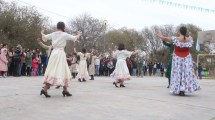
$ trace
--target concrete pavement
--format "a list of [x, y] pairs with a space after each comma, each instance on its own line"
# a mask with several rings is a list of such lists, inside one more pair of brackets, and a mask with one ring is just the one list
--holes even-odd
[[193, 94], [189, 94], [184, 97], [177, 96], [169, 94], [167, 87], [167, 79], [159, 77], [148, 77], [138, 78], [134, 77], [131, 81], [127, 81], [124, 88], [116, 88], [112, 85], [113, 79], [109, 77], [96, 77], [94, 81], [88, 81], [85, 83], [79, 83], [77, 80], [73, 80], [72, 85], [68, 90], [74, 95], [71, 97], [62, 97], [62, 88], [58, 89], [52, 88], [47, 92], [53, 97], [47, 98], [39, 95], [42, 86], [42, 82], [43, 77], [9, 77], [5, 79], [0, 78], [0, 120], [215, 120], [215, 80], [201, 80], [200, 83], [202, 90], [198, 91]]

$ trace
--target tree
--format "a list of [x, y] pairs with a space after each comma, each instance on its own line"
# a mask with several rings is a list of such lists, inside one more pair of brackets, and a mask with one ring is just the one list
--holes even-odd
[[162, 41], [157, 37], [157, 33], [159, 33], [159, 32], [166, 36], [173, 36], [175, 34], [175, 30], [173, 25], [165, 25], [163, 26], [153, 26], [149, 28], [147, 27], [142, 30], [141, 33], [145, 41], [146, 47], [147, 45], [147, 50], [149, 61], [155, 61], [159, 62], [166, 61], [167, 58], [168, 60], [168, 51], [165, 46], [164, 48]]
[[17, 44], [21, 44], [25, 47], [31, 48], [35, 48], [38, 46], [36, 40], [36, 39], [40, 33], [42, 26], [45, 26], [45, 22], [47, 21], [47, 18], [42, 16], [36, 9], [32, 7], [22, 6], [17, 6], [17, 4], [13, 2], [13, 3], [0, 2], [1, 7], [0, 12], [0, 29], [1, 33], [0, 33], [2, 37], [1, 38], [1, 42], [4, 42], [9, 44], [9, 46], [16, 46]]
[[106, 35], [106, 39], [107, 43], [106, 46], [108, 46], [108, 47], [113, 49], [116, 46], [120, 43], [121, 43], [125, 44], [126, 48], [126, 49], [131, 50], [137, 49], [141, 49], [145, 51], [146, 49], [146, 48], [142, 35], [137, 31], [133, 29], [121, 28], [122, 29], [113, 30], [109, 31]]
[[106, 30], [107, 24], [105, 24], [101, 21], [104, 21], [96, 18], [95, 18], [90, 15], [85, 13], [85, 14], [80, 15], [69, 21], [69, 28], [72, 30], [69, 32], [74, 33], [78, 32], [76, 31], [81, 31], [82, 33], [81, 39], [79, 44], [79, 48], [84, 48], [88, 49], [95, 48], [101, 50], [103, 49], [98, 45], [100, 45], [105, 42], [104, 39], [104, 35]]

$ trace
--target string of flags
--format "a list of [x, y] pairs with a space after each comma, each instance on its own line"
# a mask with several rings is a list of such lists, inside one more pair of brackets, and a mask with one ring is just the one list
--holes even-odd
[[190, 5], [182, 4], [174, 2], [163, 0], [144, 0], [142, 1], [154, 3], [158, 3], [162, 5], [164, 5], [180, 8], [194, 10], [202, 12], [211, 13], [215, 14], [215, 9], [211, 9], [199, 7]]

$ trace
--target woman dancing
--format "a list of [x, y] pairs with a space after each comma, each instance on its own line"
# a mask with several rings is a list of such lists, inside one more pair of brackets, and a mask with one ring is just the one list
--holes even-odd
[[192, 57], [190, 53], [189, 48], [191, 48], [193, 44], [193, 40], [191, 36], [186, 37], [187, 33], [187, 28], [185, 27], [181, 27], [179, 31], [179, 36], [177, 37], [164, 37], [163, 35], [159, 34], [157, 35], [164, 41], [165, 41], [173, 43], [174, 47], [174, 51], [172, 59], [171, 81], [170, 86], [170, 92], [174, 94], [178, 94], [181, 96], [185, 96], [185, 92], [190, 93], [191, 93], [200, 89], [200, 87], [197, 80], [196, 80], [193, 66]]
[[174, 50], [174, 46], [173, 43], [168, 43], [170, 42], [163, 41], [163, 44], [168, 47], [169, 47], [170, 53], [171, 58], [169, 60], [167, 70], [165, 74], [165, 75], [168, 79], [168, 84], [167, 88], [169, 88], [171, 79], [171, 75], [172, 61], [172, 55]]
[[50, 56], [49, 60], [45, 73], [45, 77], [44, 82], [45, 86], [43, 90], [42, 88], [40, 95], [44, 94], [46, 97], [50, 97], [52, 96], [48, 95], [47, 90], [48, 90], [50, 86], [63, 86], [63, 93], [62, 91], [63, 96], [71, 96], [73, 95], [68, 92], [67, 88], [69, 85], [71, 79], [72, 79], [70, 70], [69, 69], [66, 59], [66, 55], [64, 51], [64, 49], [66, 45], [67, 40], [72, 40], [75, 42], [80, 36], [81, 35], [79, 31], [76, 36], [71, 35], [65, 32], [65, 24], [62, 22], [58, 22], [57, 25], [57, 31], [50, 34], [45, 35], [44, 32], [45, 31], [41, 31], [43, 41], [51, 40], [52, 42], [53, 50]]
[[136, 51], [132, 52], [125, 50], [125, 48], [124, 44], [119, 44], [118, 46], [118, 50], [114, 51], [114, 53], [111, 49], [110, 52], [110, 54], [115, 58], [117, 59], [116, 66], [114, 71], [111, 75], [113, 78], [114, 76], [116, 80], [117, 81], [113, 82], [113, 86], [114, 84], [116, 88], [117, 87], [119, 86], [117, 85], [119, 82], [120, 86], [121, 87], [125, 87], [124, 85], [124, 81], [126, 80], [130, 80], [131, 78], [126, 62], [126, 58], [130, 58], [131, 55], [137, 54], [137, 52]]
[[75, 47], [74, 49], [74, 53], [77, 53], [77, 55], [80, 56], [79, 68], [77, 78], [78, 76], [78, 81], [81, 82], [86, 82], [86, 80], [89, 80], [89, 74], [87, 68], [87, 58], [88, 60], [91, 54], [92, 52], [93, 54], [93, 49], [91, 53], [87, 53], [86, 49], [84, 48], [83, 47], [82, 52], [77, 52]]
[[[95, 60], [96, 58], [95, 53], [91, 53], [89, 60], [89, 65], [88, 70], [89, 74], [91, 77], [90, 81], [91, 80], [94, 80], [95, 70]], [[92, 50], [93, 52], [93, 49]]]

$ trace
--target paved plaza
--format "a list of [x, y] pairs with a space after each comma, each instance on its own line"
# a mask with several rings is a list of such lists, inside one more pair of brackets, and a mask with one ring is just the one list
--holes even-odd
[[73, 80], [72, 84], [69, 90], [73, 95], [72, 97], [62, 97], [62, 88], [57, 89], [53, 87], [47, 92], [51, 95], [51, 98], [47, 98], [39, 95], [42, 86], [42, 82], [43, 77], [9, 77], [5, 79], [0, 78], [0, 120], [215, 120], [215, 80], [201, 80], [200, 83], [202, 89], [194, 94], [188, 94], [184, 97], [177, 96], [169, 94], [167, 87], [167, 79], [159, 77], [147, 77], [139, 78], [133, 77], [131, 81], [127, 81], [124, 88], [115, 88], [112, 83], [114, 81], [109, 77], [96, 77], [94, 81], [88, 81], [85, 83], [80, 83], [76, 80]]

